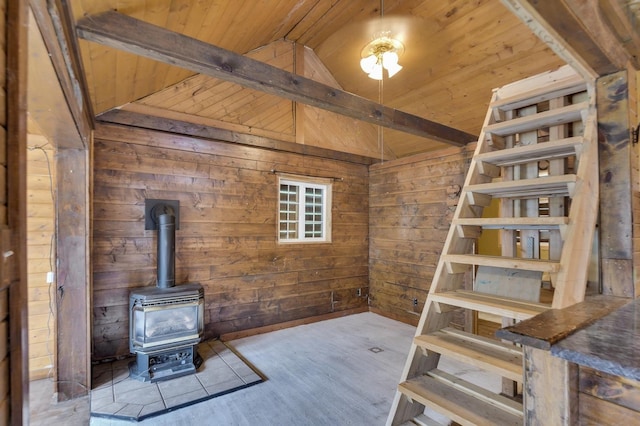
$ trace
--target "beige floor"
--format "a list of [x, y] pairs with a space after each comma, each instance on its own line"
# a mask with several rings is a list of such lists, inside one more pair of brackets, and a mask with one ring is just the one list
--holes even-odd
[[29, 397], [30, 419], [29, 426], [44, 426], [55, 425], [74, 426], [87, 425], [89, 421], [90, 400], [88, 396], [70, 401], [59, 403], [55, 403], [54, 392], [54, 386], [53, 382], [47, 379], [44, 379], [30, 382]]
[[[140, 422], [144, 425], [314, 425], [384, 425], [415, 329], [405, 324], [371, 313], [364, 313], [232, 341], [234, 348], [267, 377], [266, 382]], [[68, 409], [66, 417], [55, 417], [64, 423], [52, 422], [53, 417], [41, 414], [48, 408], [54, 409], [60, 416], [62, 404], [32, 404], [32, 409], [40, 411], [32, 416], [32, 425], [62, 424], [67, 425], [83, 425], [89, 422], [89, 400], [83, 403], [76, 403]], [[441, 368], [472, 382], [481, 383], [495, 390], [500, 388], [499, 378], [444, 360], [439, 364]], [[91, 418], [90, 424], [96, 426], [132, 424], [124, 421]], [[40, 394], [40, 402], [46, 401], [45, 395]]]

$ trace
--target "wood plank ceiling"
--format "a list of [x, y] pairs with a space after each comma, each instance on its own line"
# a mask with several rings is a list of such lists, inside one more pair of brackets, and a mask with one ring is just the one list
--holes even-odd
[[[380, 16], [380, 2], [370, 0], [257, 0], [253, 1], [167, 0], [70, 0], [75, 20], [112, 10], [199, 40], [291, 70], [295, 56], [263, 58], [257, 49], [285, 41], [310, 48], [343, 90], [399, 110], [472, 134], [479, 133], [493, 88], [560, 66], [564, 63], [498, 0], [387, 0], [384, 4], [384, 15], [395, 20], [404, 32], [406, 51], [399, 60], [404, 69], [392, 79], [385, 79], [382, 85], [366, 76], [359, 68], [360, 50], [371, 38], [371, 22]], [[188, 90], [193, 99], [217, 82], [210, 77], [195, 76], [193, 72], [80, 39], [80, 48], [91, 100], [96, 115], [138, 100], [151, 104], [143, 98], [172, 87]], [[195, 105], [181, 94], [173, 105], [164, 96], [160, 107], [181, 114], [247, 126], [264, 119], [239, 106], [236, 111], [222, 110], [211, 106], [223, 100], [225, 90], [215, 90], [216, 97]], [[399, 158], [443, 147], [441, 142], [385, 128], [383, 141], [389, 158]], [[295, 124], [279, 119], [267, 131], [286, 134], [295, 133]], [[288, 106], [262, 98], [254, 92], [246, 101], [258, 106], [262, 102], [283, 110]], [[227, 96], [234, 92], [233, 84], [225, 85]]]

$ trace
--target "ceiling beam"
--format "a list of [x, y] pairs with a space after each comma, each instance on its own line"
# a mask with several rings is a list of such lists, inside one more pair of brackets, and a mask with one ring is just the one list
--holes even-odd
[[320, 157], [359, 164], [370, 165], [380, 161], [373, 158], [360, 155], [347, 153], [293, 142], [283, 141], [258, 135], [253, 135], [175, 119], [171, 119], [119, 109], [114, 109], [98, 115], [97, 120], [101, 123], [124, 125], [143, 129], [161, 131], [185, 136], [191, 136], [201, 139], [207, 139], [266, 149]]
[[[30, 39], [40, 37], [44, 42], [46, 49], [43, 54], [43, 59], [30, 53], [30, 61], [41, 61], [46, 64], [50, 61], [55, 72], [54, 78], [58, 79], [69, 109], [72, 115], [80, 137], [86, 147], [93, 124], [94, 116], [88, 92], [75, 35], [69, 22], [73, 22], [67, 4], [54, 1], [40, 0], [31, 0], [29, 4], [39, 32], [35, 30], [29, 32]], [[47, 105], [29, 100], [29, 113], [33, 112], [34, 107], [42, 107], [44, 114], [56, 115], [60, 110], [53, 110]], [[39, 72], [33, 72], [39, 80], [46, 80], [40, 73], [40, 67], [29, 67]], [[47, 94], [37, 91], [32, 91], [30, 82], [29, 91], [34, 92], [40, 97], [45, 98]], [[54, 141], [70, 140], [67, 138], [58, 138]], [[47, 79], [46, 84], [50, 85], [51, 80]], [[46, 136], [53, 137], [52, 133]], [[32, 47], [30, 43], [30, 51]]]
[[594, 68], [593, 60], [588, 60], [582, 56], [581, 49], [577, 49], [571, 44], [556, 30], [556, 26], [552, 23], [548, 21], [548, 17], [544, 15], [528, 0], [501, 0], [502, 3], [524, 23], [530, 28], [533, 33], [537, 36], [562, 59], [575, 70], [587, 81], [592, 81], [598, 76], [598, 72]]
[[637, 67], [638, 60], [629, 49], [625, 49], [613, 28], [608, 15], [601, 7], [601, 0], [563, 0], [547, 1], [525, 0], [502, 0], [503, 4], [515, 14], [559, 56], [586, 78], [607, 75], [625, 68], [630, 64]]
[[193, 71], [312, 106], [385, 127], [461, 147], [477, 140], [477, 136], [407, 113], [396, 110], [355, 95], [232, 52], [113, 11], [109, 11], [98, 15], [86, 17], [77, 22], [77, 32], [81, 38]]
[[602, 14], [610, 29], [617, 37], [620, 46], [624, 47], [630, 56], [630, 61], [636, 71], [640, 71], [640, 16], [632, 15], [628, 9], [631, 5], [622, 3], [616, 0], [601, 0], [599, 4]]
[[[621, 17], [615, 15], [611, 7], [622, 13], [618, 0], [561, 0], [566, 8], [574, 15], [590, 38], [599, 48], [617, 71], [626, 69], [630, 64], [638, 70], [638, 59], [631, 51], [634, 47], [632, 43], [624, 43], [624, 41], [638, 40], [638, 36], [634, 34], [627, 34], [626, 30], [630, 30], [629, 26], [620, 28], [620, 35], [615, 27], [621, 23], [613, 20]], [[628, 24], [628, 19], [623, 18], [622, 22]], [[633, 52], [637, 55], [637, 50]]]

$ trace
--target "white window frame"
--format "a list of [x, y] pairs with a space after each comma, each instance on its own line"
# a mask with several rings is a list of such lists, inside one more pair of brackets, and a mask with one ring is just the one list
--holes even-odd
[[[277, 240], [279, 244], [306, 243], [327, 243], [331, 242], [331, 223], [332, 179], [302, 177], [293, 175], [279, 175], [277, 189], [278, 193], [277, 214]], [[296, 238], [283, 238], [281, 231], [281, 224], [283, 220], [281, 213], [281, 186], [282, 184], [298, 187], [297, 214]], [[322, 235], [318, 237], [310, 236], [305, 236], [305, 224], [307, 224], [305, 212], [305, 192], [307, 188], [322, 190], [321, 214], [322, 230]]]

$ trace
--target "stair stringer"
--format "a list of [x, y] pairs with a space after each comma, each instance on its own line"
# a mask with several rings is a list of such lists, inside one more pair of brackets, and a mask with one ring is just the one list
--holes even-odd
[[[442, 312], [437, 304], [431, 300], [430, 296], [437, 289], [452, 290], [458, 288], [463, 284], [464, 274], [448, 274], [444, 262], [439, 261], [437, 265], [427, 299], [416, 330], [415, 336], [435, 331], [447, 326], [452, 321], [453, 311], [446, 311]], [[454, 217], [481, 217], [484, 206], [472, 205], [469, 194], [466, 189], [469, 185], [489, 182], [489, 178], [479, 173], [477, 163], [475, 159], [477, 155], [489, 151], [488, 141], [485, 135], [484, 128], [495, 121], [495, 117], [489, 107], [484, 123], [460, 196]], [[433, 352], [425, 354], [413, 341], [401, 377], [401, 382], [420, 373], [437, 368], [440, 354]], [[424, 410], [424, 406], [410, 401], [405, 395], [397, 390], [386, 425], [393, 425], [400, 424], [421, 414]], [[450, 226], [441, 255], [453, 253], [469, 252], [474, 240], [467, 238], [460, 238], [456, 226]], [[494, 90], [492, 97], [492, 102], [496, 100], [497, 95]]]
[[[571, 208], [569, 214], [569, 221], [562, 233], [565, 235], [561, 258], [561, 267], [555, 279], [555, 290], [552, 305], [553, 309], [561, 309], [583, 301], [585, 296], [585, 288], [588, 277], [588, 270], [585, 266], [588, 262], [591, 255], [598, 213], [599, 199], [599, 180], [597, 126], [597, 117], [595, 104], [592, 100], [588, 111], [588, 115], [584, 120], [585, 124], [584, 137], [577, 173], [578, 179], [575, 185]], [[595, 94], [589, 93], [589, 98], [595, 99]], [[591, 86], [588, 91], [595, 91]]]
[[[580, 114], [585, 128], [582, 145], [576, 159], [577, 166], [575, 183], [569, 183], [572, 201], [567, 223], [559, 226], [563, 241], [560, 268], [551, 275], [556, 290], [551, 307], [561, 308], [583, 300], [587, 276], [585, 265], [589, 261], [597, 216], [598, 191], [597, 154], [597, 130], [593, 90], [593, 84], [586, 84], [589, 97], [589, 108]], [[448, 265], [442, 260], [442, 256], [451, 254], [470, 253], [475, 236], [465, 236], [453, 223], [447, 235], [422, 314], [416, 330], [416, 336], [431, 333], [449, 325], [454, 312], [452, 307], [434, 302], [435, 294], [443, 291], [460, 289], [464, 283], [464, 269], [457, 265]], [[469, 169], [454, 217], [454, 221], [459, 218], [478, 218], [491, 198], [467, 190], [470, 185], [491, 182], [486, 165], [480, 164], [475, 158], [480, 154], [492, 151], [491, 143], [501, 143], [500, 137], [496, 140], [484, 130], [502, 116], [499, 110], [490, 106]], [[420, 347], [413, 341], [402, 375], [401, 383], [431, 371], [436, 371], [440, 356], [437, 352]], [[426, 405], [432, 402], [423, 398], [421, 404], [397, 390], [386, 425], [398, 425], [421, 416]], [[554, 80], [554, 72], [542, 77], [550, 81], [551, 86], [568, 86], [560, 80], [573, 78], [565, 67], [560, 69], [558, 81]], [[502, 100], [498, 99], [500, 89], [496, 89], [493, 94], [491, 105], [498, 105]], [[536, 84], [526, 83], [522, 87], [535, 87], [531, 92], [541, 92], [539, 79]], [[511, 84], [507, 89], [512, 90], [515, 84]], [[503, 141], [511, 142], [508, 135]], [[468, 423], [467, 419], [458, 419], [464, 423]]]

